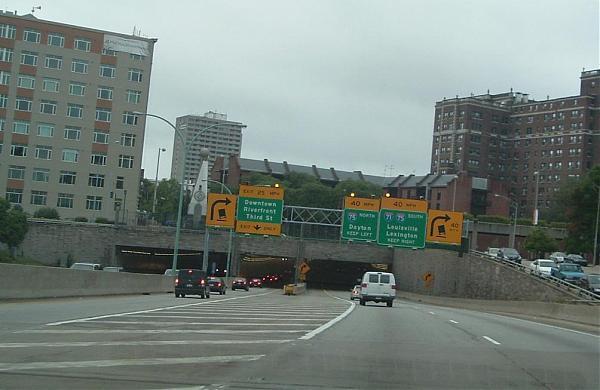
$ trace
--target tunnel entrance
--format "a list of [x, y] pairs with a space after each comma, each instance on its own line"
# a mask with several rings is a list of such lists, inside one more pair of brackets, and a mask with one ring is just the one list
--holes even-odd
[[345, 261], [323, 260], [312, 260], [308, 263], [311, 271], [306, 274], [306, 282], [308, 288], [318, 289], [351, 290], [354, 285], [359, 284], [356, 279], [361, 279], [364, 273], [368, 271], [391, 272], [391, 264], [377, 264]]
[[247, 278], [261, 278], [265, 287], [281, 287], [285, 284], [293, 282], [295, 269], [294, 270], [295, 259], [284, 257], [258, 256], [253, 255], [242, 255], [238, 275]]

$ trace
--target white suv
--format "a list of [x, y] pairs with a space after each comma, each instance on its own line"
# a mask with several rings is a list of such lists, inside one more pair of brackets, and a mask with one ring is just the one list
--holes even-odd
[[365, 305], [367, 301], [382, 302], [386, 302], [388, 307], [392, 307], [396, 294], [396, 288], [394, 275], [392, 273], [380, 272], [367, 272], [363, 275], [360, 296], [360, 305]]

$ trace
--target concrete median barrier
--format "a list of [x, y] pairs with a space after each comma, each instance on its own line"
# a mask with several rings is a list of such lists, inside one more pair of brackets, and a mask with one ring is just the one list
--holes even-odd
[[88, 271], [54, 267], [33, 266], [9, 264], [0, 264], [0, 299], [17, 299], [62, 297], [127, 294], [162, 293], [173, 291], [174, 277], [159, 275], [139, 274], [120, 272]]
[[304, 294], [306, 291], [306, 285], [305, 283], [301, 283], [299, 284], [289, 284], [285, 285], [283, 289], [283, 293], [286, 295], [297, 295]]

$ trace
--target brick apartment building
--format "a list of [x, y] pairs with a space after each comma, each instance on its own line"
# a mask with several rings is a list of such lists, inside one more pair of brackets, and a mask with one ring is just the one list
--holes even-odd
[[[496, 180], [505, 185], [512, 199], [519, 203], [519, 216], [533, 217], [537, 186], [538, 207], [541, 219], [551, 204], [553, 193], [570, 180], [580, 178], [593, 166], [600, 163], [600, 70], [582, 71], [579, 95], [536, 101], [529, 98], [527, 94], [510, 91], [506, 93], [459, 97], [436, 102], [431, 163], [431, 172], [438, 174], [457, 174]], [[490, 191], [487, 198], [487, 204], [497, 202]]]
[[156, 40], [92, 29], [37, 19], [32, 15], [19, 16], [13, 13], [0, 11], [0, 193], [13, 204], [19, 205], [27, 212], [32, 214], [41, 207], [55, 207], [63, 219], [84, 217], [91, 221], [99, 217], [124, 220], [127, 215], [134, 216], [136, 211], [144, 137], [145, 118], [134, 116], [133, 111], [146, 111], [153, 51]]

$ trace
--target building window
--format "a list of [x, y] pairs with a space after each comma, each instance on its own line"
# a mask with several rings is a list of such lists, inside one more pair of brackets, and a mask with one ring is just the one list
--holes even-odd
[[112, 56], [116, 56], [117, 55], [117, 51], [110, 49], [103, 48], [102, 51], [102, 55]]
[[127, 90], [126, 99], [127, 102], [136, 104], [140, 102], [141, 96], [141, 91], [129, 90]]
[[45, 191], [40, 191], [32, 190], [31, 193], [31, 204], [36, 205], [46, 205], [47, 203], [47, 192]]
[[29, 134], [30, 124], [29, 122], [18, 121], [14, 121], [13, 124], [13, 133], [20, 134]]
[[38, 58], [38, 54], [34, 52], [24, 51], [21, 54], [21, 65], [37, 66]]
[[8, 96], [3, 94], [1, 94], [0, 97], [0, 108], [6, 108], [8, 105]]
[[122, 168], [126, 168], [130, 169], [133, 168], [134, 157], [133, 156], [125, 155], [120, 155], [119, 157], [119, 161], [118, 166]]
[[86, 209], [91, 210], [101, 210], [102, 208], [102, 197], [98, 196], [87, 196], [86, 201]]
[[21, 204], [22, 202], [22, 198], [23, 190], [21, 189], [7, 188], [6, 191], [6, 200], [13, 204]]
[[97, 97], [99, 99], [108, 100], [112, 100], [113, 98], [113, 88], [101, 86], [99, 88], [98, 86]]
[[103, 153], [92, 153], [91, 158], [91, 163], [92, 165], [96, 165], [105, 166], [107, 163], [107, 155]]
[[4, 71], [0, 71], [0, 84], [3, 85], [8, 85], [10, 81], [10, 76], [12, 75], [8, 72]]
[[24, 30], [23, 37], [23, 41], [25, 41], [35, 43], [40, 43], [40, 41], [41, 35], [39, 31], [35, 30]]
[[136, 54], [130, 53], [130, 59], [131, 59], [135, 61], [143, 61], [145, 58], [145, 56], [143, 55]]
[[54, 125], [50, 124], [38, 124], [38, 128], [37, 135], [41, 137], [53, 137], [54, 133]]
[[83, 111], [83, 107], [82, 105], [72, 104], [69, 103], [67, 106], [67, 115], [68, 117], [77, 118], [82, 118]]
[[55, 93], [59, 92], [59, 89], [60, 81], [57, 79], [44, 78], [43, 81], [43, 88], [42, 86], [43, 91], [47, 92], [51, 92]]
[[74, 42], [74, 49], [77, 50], [88, 52], [91, 50], [91, 41], [86, 39], [78, 38], [76, 38]]
[[108, 144], [109, 142], [109, 133], [106, 133], [98, 131], [94, 131], [94, 136], [93, 141], [94, 143], [103, 144]]
[[114, 78], [116, 73], [116, 69], [115, 66], [111, 65], [102, 64], [100, 65], [99, 74], [101, 77]]
[[75, 73], [86, 74], [88, 73], [88, 61], [77, 59], [72, 59], [71, 71]]
[[85, 84], [71, 82], [69, 85], [69, 94], [75, 96], [84, 96], [86, 87]]
[[117, 176], [116, 180], [116, 184], [115, 185], [116, 189], [124, 189], [124, 177], [120, 176]]
[[128, 72], [128, 79], [129, 81], [138, 82], [142, 82], [142, 77], [143, 71], [139, 69], [130, 68]]
[[11, 156], [20, 157], [26, 157], [27, 155], [28, 146], [23, 144], [12, 144], [11, 146], [11, 150], [10, 154]]
[[53, 101], [46, 101], [42, 100], [40, 104], [40, 112], [42, 113], [54, 115], [56, 114], [57, 104], [57, 102]]
[[59, 182], [61, 184], [63, 184], [74, 185], [76, 181], [76, 172], [68, 171], [60, 171]]
[[112, 114], [110, 109], [100, 108], [96, 108], [96, 121], [107, 122], [111, 122], [111, 118]]
[[70, 149], [63, 149], [62, 156], [62, 161], [65, 162], [77, 163], [79, 159], [79, 152], [78, 150]]
[[47, 42], [49, 46], [64, 47], [64, 37], [62, 34], [54, 33], [49, 33], [48, 36], [48, 42]]
[[137, 125], [138, 121], [138, 117], [132, 112], [124, 112], [122, 116], [122, 122], [123, 124], [132, 125]]
[[42, 182], [48, 182], [49, 180], [49, 169], [39, 168], [34, 168], [32, 178], [33, 181]]
[[17, 86], [20, 88], [30, 89], [34, 89], [35, 87], [35, 78], [30, 76], [19, 76], [18, 79]]
[[81, 129], [76, 127], [66, 127], [64, 130], [64, 139], [80, 141]]
[[19, 180], [24, 180], [25, 176], [25, 167], [23, 166], [16, 166], [10, 165], [8, 171], [8, 179]]
[[57, 207], [62, 208], [73, 208], [73, 202], [74, 196], [73, 194], [59, 193], [58, 192]]
[[51, 146], [37, 145], [36, 148], [36, 153], [35, 158], [39, 159], [50, 160], [51, 160], [52, 156], [52, 148]]
[[30, 98], [22, 97], [17, 97], [15, 106], [16, 110], [21, 111], [31, 112], [32, 108], [32, 101]]
[[130, 147], [134, 147], [135, 145], [135, 138], [136, 138], [135, 134], [127, 133], [121, 133], [121, 138], [120, 142], [122, 146]]
[[16, 33], [16, 26], [7, 24], [0, 24], [0, 38], [13, 39], [15, 39]]
[[98, 187], [103, 188], [104, 186], [105, 175], [99, 174], [90, 173], [89, 175], [88, 182], [88, 186], [93, 187]]
[[7, 62], [12, 62], [13, 56], [13, 50], [8, 48], [4, 48], [0, 47], [0, 61]]

